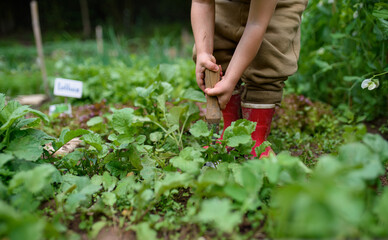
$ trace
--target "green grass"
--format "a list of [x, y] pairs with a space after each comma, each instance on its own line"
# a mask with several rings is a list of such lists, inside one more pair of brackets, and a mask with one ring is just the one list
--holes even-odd
[[[96, 41], [92, 40], [82, 40], [69, 34], [65, 35], [49, 35], [48, 40], [43, 43], [47, 76], [51, 83], [57, 77], [63, 77], [64, 72], [58, 71], [58, 65], [62, 64], [66, 60], [70, 59], [71, 63], [81, 65], [87, 62], [91, 62], [102, 65], [108, 66], [113, 62], [121, 61], [128, 66], [134, 65], [133, 56], [137, 56], [137, 61], [145, 61], [151, 66], [155, 66], [162, 63], [172, 63], [183, 59], [191, 59], [191, 49], [193, 44], [191, 38], [182, 40], [181, 35], [182, 29], [177, 26], [173, 26], [172, 29], [165, 28], [149, 30], [153, 33], [148, 33], [138, 34], [134, 37], [130, 38], [121, 34], [116, 34], [112, 28], [107, 28], [104, 33], [104, 53], [100, 55], [97, 51]], [[31, 40], [25, 41], [26, 36], [20, 36], [16, 39], [8, 38], [0, 41], [0, 91], [12, 97], [28, 94], [43, 93], [42, 80], [39, 66], [37, 62], [37, 52], [34, 44]]]

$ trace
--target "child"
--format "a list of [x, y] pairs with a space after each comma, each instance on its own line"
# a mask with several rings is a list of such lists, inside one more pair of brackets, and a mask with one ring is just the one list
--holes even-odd
[[[199, 87], [209, 96], [217, 96], [224, 120], [224, 131], [232, 122], [241, 118], [241, 112], [243, 118], [257, 123], [256, 128], [252, 135], [252, 139], [256, 141], [252, 153], [256, 158], [255, 148], [265, 141], [269, 133], [275, 106], [281, 103], [284, 83], [290, 75], [296, 72], [300, 46], [300, 29], [301, 15], [307, 5], [307, 0], [192, 0], [191, 19], [195, 42], [193, 58], [196, 62], [196, 80]], [[218, 71], [218, 63], [226, 73], [213, 89], [205, 89], [204, 80], [204, 72], [206, 68], [214, 71]], [[269, 146], [260, 157], [267, 156], [271, 150]], [[243, 81], [244, 86], [240, 87]]]

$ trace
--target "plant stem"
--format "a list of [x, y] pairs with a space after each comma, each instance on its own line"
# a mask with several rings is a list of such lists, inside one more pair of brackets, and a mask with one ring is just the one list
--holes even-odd
[[187, 117], [186, 118], [182, 126], [180, 133], [179, 139], [181, 146], [180, 150], [181, 149], [183, 148], [183, 144], [182, 140], [183, 132], [189, 118], [189, 116]]
[[[171, 136], [176, 143], [179, 149], [181, 149], [180, 146], [178, 139], [177, 140], [175, 133], [174, 135], [172, 130], [171, 133], [168, 134], [169, 135], [171, 134]], [[168, 122], [168, 120], [166, 114], [165, 108], [162, 109], [163, 113], [163, 116], [166, 122], [166, 124], [169, 128], [171, 127]], [[178, 123], [179, 125], [179, 120], [178, 119]], [[179, 130], [179, 126], [178, 127], [178, 132]], [[165, 130], [164, 131], [167, 133]]]
[[372, 79], [378, 76], [385, 75], [383, 74], [388, 74], [388, 71], [385, 72], [373, 75], [371, 78]]

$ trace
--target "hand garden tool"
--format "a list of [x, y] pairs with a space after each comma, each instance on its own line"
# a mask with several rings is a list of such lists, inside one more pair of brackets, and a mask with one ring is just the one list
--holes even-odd
[[[217, 97], [215, 95], [214, 97], [206, 95], [207, 102], [206, 113], [205, 118], [206, 116], [206, 120], [208, 123], [209, 129], [212, 130], [218, 134], [219, 132], [219, 125], [221, 118], [222, 114], [219, 105]], [[214, 88], [214, 87], [220, 80], [220, 71], [216, 71], [216, 72], [206, 69], [205, 72], [205, 87], [208, 88]]]
[[[222, 113], [219, 106], [218, 99], [215, 95], [214, 97], [206, 95], [207, 102], [205, 118], [208, 123], [208, 127], [214, 134], [214, 132], [219, 133], [219, 124], [221, 119]], [[215, 72], [207, 69], [205, 71], [205, 87], [208, 88], [213, 88], [216, 84], [216, 83], [220, 81], [220, 70]], [[216, 168], [217, 163], [209, 162], [207, 162], [203, 165], [209, 167]], [[217, 139], [213, 137], [213, 143], [214, 145], [217, 140]]]

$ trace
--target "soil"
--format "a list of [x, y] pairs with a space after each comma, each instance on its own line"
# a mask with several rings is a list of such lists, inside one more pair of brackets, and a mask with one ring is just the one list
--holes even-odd
[[388, 118], [387, 116], [385, 117], [381, 117], [369, 122], [365, 122], [364, 124], [365, 124], [369, 133], [380, 134], [384, 139], [388, 140], [388, 131], [384, 132], [382, 132], [379, 130], [384, 124], [387, 128], [388, 126]]
[[192, 194], [190, 193], [190, 189], [188, 188], [179, 188], [178, 191], [179, 191], [178, 193], [174, 195], [174, 200], [182, 205], [186, 208], [188, 200], [189, 200]]
[[384, 187], [388, 186], [388, 177], [387, 170], [385, 174], [386, 175], [380, 176], [380, 178], [381, 182], [383, 187]]
[[96, 240], [136, 240], [136, 234], [134, 231], [130, 230], [131, 231], [126, 231], [122, 229], [115, 227], [104, 227], [99, 233], [96, 238]]

